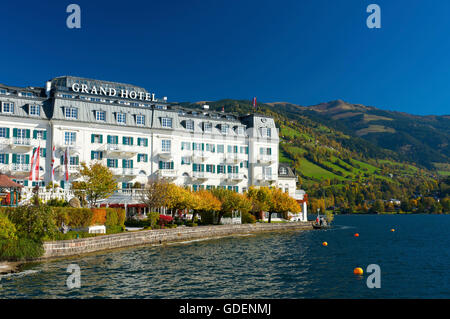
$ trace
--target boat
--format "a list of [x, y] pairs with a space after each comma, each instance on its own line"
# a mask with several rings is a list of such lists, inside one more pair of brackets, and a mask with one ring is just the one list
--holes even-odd
[[[317, 212], [318, 212], [316, 220], [312, 223], [313, 229], [326, 229], [331, 227], [332, 226], [328, 224], [325, 218], [321, 217], [320, 218], [319, 210], [318, 208]], [[322, 222], [317, 222], [320, 221]]]

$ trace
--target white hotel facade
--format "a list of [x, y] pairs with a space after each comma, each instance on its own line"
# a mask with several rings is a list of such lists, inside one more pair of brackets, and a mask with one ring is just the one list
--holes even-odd
[[[158, 99], [145, 89], [133, 85], [68, 76], [63, 76], [47, 81], [45, 88], [28, 87], [24, 88], [9, 86], [0, 84], [0, 171], [29, 189], [35, 185], [46, 186], [51, 180], [51, 149], [56, 146], [55, 169], [55, 183], [68, 190], [70, 182], [79, 178], [77, 173], [81, 162], [100, 161], [112, 170], [119, 184], [119, 189], [127, 189], [138, 183], [144, 186], [149, 179], [159, 177], [180, 185], [187, 185], [194, 190], [220, 187], [243, 193], [251, 186], [278, 186], [295, 198], [301, 200], [305, 192], [296, 190], [296, 178], [291, 169], [278, 163], [279, 140], [278, 131], [272, 118], [258, 114], [250, 114], [243, 116], [211, 111], [205, 106], [198, 109], [184, 108], [168, 103], [166, 98]], [[41, 146], [40, 167], [41, 182], [28, 181], [32, 153], [37, 146]], [[63, 154], [67, 148], [70, 154], [69, 183], [64, 180]]]

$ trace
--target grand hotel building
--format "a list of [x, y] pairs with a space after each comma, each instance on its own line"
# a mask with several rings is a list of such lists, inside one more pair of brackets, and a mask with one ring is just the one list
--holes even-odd
[[[278, 163], [279, 140], [278, 131], [272, 118], [257, 113], [239, 117], [222, 112], [212, 112], [206, 105], [196, 110], [173, 105], [167, 102], [167, 98], [158, 99], [145, 89], [133, 85], [68, 76], [61, 76], [48, 81], [45, 87], [15, 87], [0, 84], [0, 170], [28, 189], [38, 183], [43, 187], [51, 181], [51, 150], [55, 145], [55, 182], [65, 189], [70, 187], [69, 183], [79, 177], [77, 173], [81, 162], [101, 161], [113, 171], [121, 189], [128, 189], [138, 181], [142, 186], [151, 178], [160, 177], [181, 185], [188, 185], [194, 190], [220, 187], [243, 193], [250, 185], [261, 186], [278, 186], [297, 198], [303, 194], [296, 191], [296, 178], [291, 169]], [[34, 149], [41, 146], [40, 167], [41, 182], [29, 182], [30, 161]], [[67, 148], [70, 154], [69, 171], [69, 182], [64, 181], [63, 155]]]

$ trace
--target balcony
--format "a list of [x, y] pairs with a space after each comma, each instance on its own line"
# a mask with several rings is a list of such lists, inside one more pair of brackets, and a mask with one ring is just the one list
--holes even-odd
[[227, 180], [236, 182], [241, 181], [244, 179], [244, 174], [238, 173], [228, 173], [227, 177], [226, 178]]
[[156, 153], [159, 157], [161, 159], [167, 160], [171, 160], [173, 157], [173, 155], [170, 149], [169, 150], [165, 149], [166, 150], [161, 149], [159, 150], [157, 150]]
[[223, 160], [225, 163], [232, 164], [236, 164], [246, 160], [249, 157], [245, 154], [237, 153], [230, 153], [226, 154]]
[[107, 156], [112, 156], [124, 158], [132, 157], [138, 153], [138, 151], [135, 146], [131, 145], [115, 144], [105, 144], [104, 146], [99, 149], [104, 150]]
[[208, 180], [206, 179], [210, 178], [211, 173], [209, 172], [193, 171], [191, 176], [193, 180]]
[[11, 165], [11, 171], [12, 173], [17, 172], [30, 172], [31, 166], [30, 164], [24, 164], [14, 163], [12, 164]]
[[110, 168], [115, 176], [124, 177], [133, 177], [137, 176], [137, 170], [136, 170], [133, 168]]
[[193, 162], [202, 162], [208, 159], [210, 155], [210, 152], [200, 151], [194, 151], [192, 157]]
[[176, 170], [170, 169], [159, 169], [157, 173], [160, 178], [167, 179], [175, 179], [178, 177], [178, 173]]
[[271, 155], [266, 155], [262, 154], [264, 155], [258, 155], [258, 156], [257, 160], [259, 164], [265, 165], [269, 165], [275, 162], [275, 158]]
[[261, 175], [257, 175], [256, 180], [261, 183], [272, 183], [276, 181], [276, 179], [275, 175], [263, 174], [259, 174]]
[[68, 142], [70, 143], [64, 144], [57, 145], [59, 146], [57, 147], [61, 149], [61, 154], [62, 156], [67, 148], [69, 149], [69, 154], [72, 155], [80, 154], [82, 147], [75, 144], [74, 142], [72, 143]]
[[12, 150], [20, 151], [20, 150], [24, 151], [28, 151], [32, 149], [34, 145], [33, 144], [35, 143], [32, 143], [32, 139], [28, 138], [27, 138], [14, 137], [10, 139], [10, 146]]

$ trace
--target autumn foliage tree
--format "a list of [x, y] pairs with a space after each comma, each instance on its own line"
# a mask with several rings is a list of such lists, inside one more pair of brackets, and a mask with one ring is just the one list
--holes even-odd
[[197, 214], [202, 213], [212, 213], [217, 212], [221, 210], [222, 204], [220, 200], [216, 197], [208, 190], [200, 190], [192, 194], [195, 199], [195, 205], [193, 209], [193, 214], [192, 219], [193, 223]]
[[141, 195], [142, 202], [146, 204], [150, 211], [152, 211], [157, 208], [169, 205], [168, 204], [170, 196], [169, 193], [171, 187], [169, 183], [163, 180], [159, 179], [155, 179], [150, 181], [146, 184], [145, 188]]
[[[72, 188], [76, 194], [80, 195], [85, 197], [91, 206], [95, 206], [98, 200], [105, 199], [111, 196], [118, 188], [117, 183], [111, 170], [107, 167], [100, 163], [93, 163], [88, 165], [82, 161], [80, 172], [80, 181], [72, 182]], [[85, 198], [81, 198], [82, 202]]]
[[271, 223], [271, 217], [272, 213], [278, 213], [282, 215], [286, 219], [288, 218], [287, 214], [288, 212], [297, 213], [301, 211], [301, 208], [297, 201], [291, 197], [290, 197], [288, 193], [284, 192], [279, 188], [272, 188], [271, 191], [271, 198], [269, 212], [269, 217], [268, 222]]

